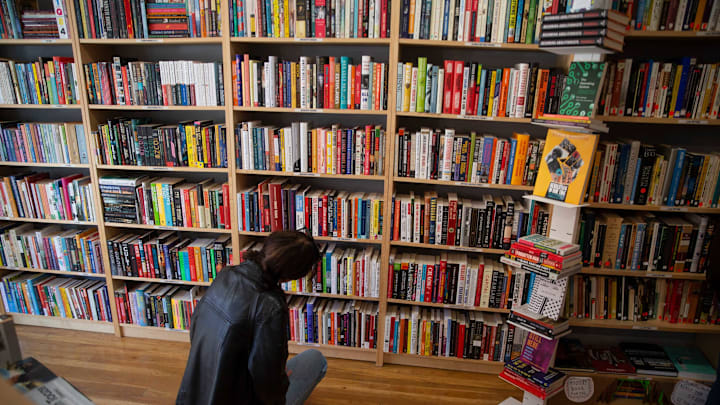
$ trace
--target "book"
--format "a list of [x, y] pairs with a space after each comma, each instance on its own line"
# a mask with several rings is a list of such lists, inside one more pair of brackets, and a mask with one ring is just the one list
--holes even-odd
[[288, 339], [301, 344], [320, 344], [371, 349], [377, 348], [378, 308], [379, 303], [349, 300], [332, 300], [315, 297], [287, 296], [289, 314]]
[[572, 204], [580, 204], [585, 195], [590, 173], [590, 167], [597, 145], [598, 139], [597, 135], [550, 129], [547, 133], [545, 146], [543, 152], [533, 193], [532, 194]]
[[4, 59], [0, 61], [0, 104], [77, 104], [80, 97], [79, 76], [81, 74], [75, 64], [73, 58], [67, 57], [54, 56], [49, 58], [40, 58], [34, 62], [26, 62]]
[[566, 338], [560, 338], [555, 359], [554, 367], [561, 370], [588, 372], [593, 372], [595, 371], [590, 360], [587, 355], [587, 350], [583, 344], [577, 339], [564, 337]]
[[554, 254], [559, 255], [564, 258], [571, 255], [580, 250], [578, 245], [565, 242], [540, 235], [535, 234], [524, 236], [518, 239], [518, 245], [522, 245], [548, 252], [550, 254]]
[[700, 380], [703, 381], [714, 381], [716, 377], [716, 372], [699, 349], [694, 347], [687, 347], [671, 345], [667, 345], [662, 347], [670, 359], [677, 370], [677, 374], [679, 378]]
[[22, 123], [9, 121], [11, 122], [0, 122], [0, 137], [2, 141], [0, 148], [0, 160], [7, 162], [47, 163], [70, 164], [88, 164], [88, 145], [82, 123], [69, 122], [65, 123]]
[[0, 216], [7, 217], [47, 219], [52, 220], [85, 221], [90, 222], [96, 221], [94, 203], [92, 193], [90, 176], [85, 176], [79, 173], [68, 175], [58, 178], [51, 178], [48, 173], [35, 173], [29, 172], [0, 178], [0, 187], [2, 191], [0, 209]]
[[526, 304], [512, 310], [507, 322], [516, 326], [516, 327], [524, 329], [541, 336], [546, 339], [556, 339], [569, 333], [569, 321], [565, 318], [560, 318], [557, 320], [551, 320], [550, 318], [543, 316], [538, 317], [538, 314], [533, 313]]
[[546, 373], [550, 367], [554, 363], [558, 341], [557, 339], [546, 339], [539, 335], [533, 333], [529, 333], [524, 344], [519, 360], [539, 370], [544, 373]]
[[50, 405], [60, 405], [65, 401], [70, 401], [74, 404], [83, 405], [90, 405], [94, 403], [62, 377], [59, 377], [33, 357], [28, 357], [12, 364], [4, 365], [4, 368], [0, 368], [0, 376], [5, 380], [12, 384], [15, 389], [23, 394], [29, 401], [28, 403], [44, 403]]
[[590, 118], [594, 116], [600, 88], [605, 73], [606, 63], [596, 62], [573, 62], [570, 66], [569, 70], [561, 96], [560, 104], [558, 110], [558, 115], [572, 117], [583, 117]]
[[677, 376], [678, 372], [669, 358], [661, 346], [653, 344], [628, 342], [621, 342], [620, 347], [634, 367], [636, 372], [640, 374], [667, 376], [673, 377]]
[[635, 369], [621, 349], [617, 347], [589, 347], [587, 353], [591, 360], [594, 369], [599, 372], [608, 373], [612, 373], [631, 374], [635, 373]]
[[199, 302], [205, 294], [205, 287], [195, 286], [191, 287], [141, 282], [128, 282], [122, 287], [115, 290], [114, 297], [118, 310], [118, 316], [120, 324], [132, 324], [142, 326], [150, 326], [168, 329], [181, 330], [189, 330], [192, 316]]
[[716, 2], [697, 2], [677, 3], [667, 7], [659, 5], [651, 8], [649, 4], [644, 7], [630, 7], [630, 5], [613, 5], [613, 9], [629, 16], [632, 29], [644, 31], [681, 31], [716, 32], [720, 30], [718, 23], [718, 11]]
[[533, 366], [525, 362], [520, 358], [516, 358], [505, 362], [505, 367], [503, 371], [506, 375], [511, 372], [510, 376], [519, 377], [525, 384], [529, 384], [535, 391], [543, 393], [547, 396], [551, 396], [557, 389], [562, 387], [567, 376], [562, 372], [553, 368], [549, 368], [544, 372]]

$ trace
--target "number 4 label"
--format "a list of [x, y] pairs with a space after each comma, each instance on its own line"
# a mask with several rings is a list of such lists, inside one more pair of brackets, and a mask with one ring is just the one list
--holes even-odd
[[69, 38], [68, 34], [68, 30], [65, 17], [66, 15], [65, 8], [63, 0], [53, 0], [56, 18], [57, 25], [58, 27], [59, 37], [63, 39], [67, 39]]

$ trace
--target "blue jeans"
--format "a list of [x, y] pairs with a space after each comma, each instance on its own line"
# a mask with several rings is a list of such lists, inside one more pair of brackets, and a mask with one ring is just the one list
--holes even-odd
[[310, 395], [317, 384], [322, 380], [326, 373], [327, 369], [327, 362], [323, 355], [317, 350], [313, 349], [308, 349], [287, 361], [286, 369], [288, 373], [289, 385], [286, 397], [286, 405], [292, 405], [303, 404]]

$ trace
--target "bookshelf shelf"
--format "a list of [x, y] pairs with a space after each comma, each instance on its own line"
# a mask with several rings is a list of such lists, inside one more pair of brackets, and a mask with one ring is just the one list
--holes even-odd
[[720, 125], [720, 119], [696, 119], [674, 118], [637, 117], [623, 116], [596, 116], [595, 119], [599, 121], [615, 123], [655, 124], [674, 125], [704, 125], [715, 126]]
[[394, 181], [397, 183], [404, 183], [425, 184], [449, 186], [471, 187], [475, 188], [492, 189], [512, 190], [517, 191], [532, 191], [534, 186], [525, 186], [501, 184], [479, 183], [462, 182], [458, 181], [452, 181], [429, 179], [420, 179], [405, 177], [394, 177]]
[[390, 38], [280, 38], [258, 37], [233, 37], [230, 39], [231, 43], [246, 44], [277, 44], [300, 45], [383, 45], [387, 46], [391, 42]]
[[282, 113], [317, 114], [317, 113], [324, 114], [353, 115], [364, 115], [385, 116], [389, 113], [387, 111], [377, 110], [342, 109], [325, 109], [303, 108], [270, 107], [256, 107], [234, 106], [232, 110], [240, 112], [268, 112], [273, 113], [277, 112]]
[[93, 226], [97, 226], [97, 222], [80, 221], [68, 220], [64, 220], [32, 218], [10, 217], [0, 217], [0, 220], [14, 221], [23, 222], [31, 222], [53, 224], [76, 225]]
[[258, 175], [284, 177], [298, 177], [319, 178], [338, 179], [358, 181], [358, 180], [371, 181], [383, 181], [386, 177], [377, 175], [351, 175], [341, 174], [319, 173], [304, 173], [290, 172], [276, 171], [258, 170], [238, 169], [235, 173], [245, 175]]
[[390, 241], [391, 246], [400, 247], [405, 247], [426, 249], [443, 250], [447, 250], [463, 252], [474, 253], [497, 254], [504, 254], [506, 250], [500, 249], [478, 248], [472, 247], [456, 246], [438, 245], [434, 244], [418, 243], [398, 241]]
[[508, 309], [498, 308], [492, 308], [460, 305], [452, 304], [448, 304], [425, 302], [420, 302], [398, 299], [388, 298], [387, 301], [389, 303], [405, 305], [414, 305], [428, 307], [453, 309], [468, 310], [484, 312], [490, 312], [506, 314], [510, 312]]
[[128, 224], [109, 222], [105, 222], [105, 226], [109, 227], [120, 228], [143, 229], [167, 230], [180, 231], [192, 232], [211, 233], [231, 233], [232, 229], [207, 228], [189, 227], [167, 226], [154, 225], [140, 224]]
[[376, 362], [377, 351], [373, 349], [360, 348], [343, 346], [309, 343], [300, 343], [293, 341], [288, 341], [288, 349], [290, 353], [296, 354], [311, 348], [318, 350], [327, 357], [332, 357], [355, 360]]
[[380, 299], [377, 297], [366, 297], [346, 295], [326, 293], [299, 292], [295, 291], [290, 291], [284, 290], [284, 293], [289, 295], [310, 296], [325, 298], [340, 299], [347, 300], [370, 301], [376, 302]]
[[18, 313], [8, 313], [13, 317], [14, 323], [22, 325], [39, 326], [55, 328], [78, 330], [91, 332], [110, 333], [114, 333], [113, 323], [109, 322], [68, 318]]
[[418, 39], [400, 38], [398, 44], [404, 46], [440, 47], [489, 49], [493, 50], [514, 51], [545, 51], [535, 44], [505, 43], [483, 42], [458, 41], [444, 40], [434, 40]]
[[676, 332], [702, 334], [720, 334], [720, 325], [707, 325], [680, 323], [671, 323], [659, 320], [639, 321], [638, 322], [632, 321], [605, 320], [589, 319], [573, 319], [569, 320], [571, 326], [578, 327], [606, 328], [613, 329], [624, 329], [653, 331]]
[[451, 370], [499, 374], [503, 367], [504, 362], [500, 361], [478, 360], [453, 357], [425, 356], [410, 354], [390, 353], [385, 351], [383, 358], [385, 363], [403, 365], [428, 367]]
[[204, 44], [222, 44], [222, 37], [199, 37], [197, 38], [149, 38], [127, 39], [79, 39], [80, 45], [106, 45], [110, 46], [119, 45], [181, 45]]
[[78, 104], [0, 104], [0, 109], [63, 109], [78, 110], [82, 108], [82, 106]]
[[55, 167], [59, 168], [63, 167], [70, 168], [81, 168], [86, 169], [90, 168], [90, 164], [54, 163], [42, 163], [24, 162], [20, 162], [0, 161], [0, 166], [8, 166], [31, 167]]
[[106, 170], [129, 171], [158, 171], [162, 172], [167, 171], [167, 172], [208, 173], [228, 173], [228, 168], [206, 168], [188, 167], [180, 166], [176, 167], [158, 166], [144, 166], [122, 165], [106, 165], [95, 165], [99, 169]]
[[34, 268], [20, 267], [4, 266], [0, 266], [0, 270], [17, 271], [52, 274], [72, 276], [76, 276], [94, 278], [100, 278], [105, 279], [106, 275], [103, 273], [90, 273], [70, 271], [55, 270]]
[[[603, 377], [615, 379], [618, 378], [643, 380], [647, 381], [668, 382], [675, 382], [681, 380], [686, 380], [703, 381], [686, 377], [668, 376], [664, 376], [641, 374], [627, 374], [603, 372], [590, 372], [562, 370], [571, 376], [586, 377]], [[712, 381], [704, 381], [708, 383]]]
[[[374, 244], [378, 245], [383, 243], [383, 240], [367, 239], [363, 239], [345, 238], [325, 236], [314, 236], [314, 240], [318, 241], [331, 242], [342, 242], [351, 243], [370, 244]], [[271, 233], [269, 232], [238, 231], [239, 236], [240, 235], [246, 236], [263, 237], [267, 236]]]
[[623, 210], [627, 210], [649, 212], [682, 212], [704, 214], [720, 214], [720, 208], [689, 207], [683, 206], [667, 206], [645, 205], [615, 204], [607, 203], [589, 203], [588, 208]]
[[29, 45], [72, 45], [72, 39], [47, 38], [47, 39], [0, 39], [0, 45], [26, 46]]
[[225, 106], [182, 106], [178, 105], [172, 106], [140, 105], [114, 105], [92, 104], [87, 107], [91, 110], [107, 110], [130, 111], [225, 111]]
[[459, 120], [482, 121], [509, 122], [507, 123], [525, 123], [530, 124], [532, 119], [526, 118], [496, 117], [494, 117], [471, 115], [449, 114], [423, 113], [413, 112], [401, 112], [399, 111], [395, 113], [399, 117], [424, 118], [443, 120]]
[[652, 31], [630, 30], [625, 33], [625, 38], [659, 39], [716, 39], [720, 36], [720, 32], [696, 31]]
[[607, 276], [623, 276], [649, 278], [666, 278], [692, 280], [705, 280], [706, 276], [704, 273], [669, 272], [642, 271], [630, 270], [622, 270], [608, 269], [589, 267], [585, 267], [581, 270], [581, 274], [585, 274]]
[[112, 279], [120, 280], [133, 281], [150, 282], [154, 283], [173, 284], [185, 285], [200, 286], [207, 286], [211, 285], [211, 282], [197, 281], [173, 280], [171, 279], [161, 279], [153, 278], [137, 277], [114, 275], [112, 275]]
[[120, 327], [123, 336], [162, 340], [176, 341], [181, 342], [189, 342], [190, 340], [189, 332], [185, 330], [170, 329], [152, 326], [143, 326], [132, 324], [126, 324], [120, 323]]

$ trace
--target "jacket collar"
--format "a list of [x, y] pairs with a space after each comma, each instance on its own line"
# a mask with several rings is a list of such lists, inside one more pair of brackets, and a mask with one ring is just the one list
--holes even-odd
[[251, 260], [246, 260], [239, 266], [239, 270], [249, 279], [256, 283], [260, 286], [269, 287], [270, 290], [281, 290], [277, 282], [273, 282], [272, 285], [268, 286], [268, 280], [264, 276], [264, 271], [259, 264]]

